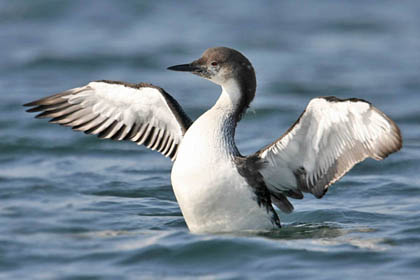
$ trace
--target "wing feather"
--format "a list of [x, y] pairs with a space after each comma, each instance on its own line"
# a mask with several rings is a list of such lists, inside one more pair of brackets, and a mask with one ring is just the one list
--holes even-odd
[[260, 170], [269, 189], [272, 193], [278, 193], [297, 198], [302, 198], [302, 192], [309, 192], [320, 198], [325, 194], [329, 186], [338, 180], [356, 164], [369, 157], [378, 160], [384, 159], [391, 153], [398, 151], [402, 146], [402, 138], [398, 126], [382, 112], [364, 100], [352, 98], [343, 100], [333, 97], [320, 97], [312, 100], [294, 125], [281, 137], [271, 144], [257, 152], [258, 156], [267, 163]]
[[142, 144], [153, 150], [157, 150], [174, 160], [177, 148], [184, 134], [192, 122], [179, 105], [169, 94], [162, 89], [153, 85], [144, 83], [136, 84], [102, 80], [89, 83], [85, 86], [72, 89], [28, 103], [24, 105], [30, 107], [27, 112], [38, 112], [37, 118], [50, 118], [49, 122], [71, 127], [75, 130], [95, 135], [101, 138], [117, 140], [128, 140]]

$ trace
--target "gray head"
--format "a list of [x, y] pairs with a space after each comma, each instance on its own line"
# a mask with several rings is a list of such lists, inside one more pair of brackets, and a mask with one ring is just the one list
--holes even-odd
[[169, 70], [180, 71], [186, 71], [207, 79], [223, 87], [225, 85], [233, 81], [237, 82], [242, 95], [240, 107], [242, 107], [240, 115], [241, 115], [249, 105], [255, 96], [256, 84], [255, 72], [250, 62], [246, 57], [236, 50], [225, 47], [208, 48], [203, 54], [202, 57], [188, 64], [185, 64], [168, 67]]

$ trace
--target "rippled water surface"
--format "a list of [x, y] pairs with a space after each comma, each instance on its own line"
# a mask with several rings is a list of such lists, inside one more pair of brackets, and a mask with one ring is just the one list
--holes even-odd
[[[416, 1], [311, 1], [98, 1], [3, 1], [0, 6], [0, 279], [198, 279], [418, 279], [420, 271], [420, 41], [420, 2]], [[237, 129], [237, 141], [242, 154], [252, 153], [281, 135], [297, 118], [311, 98], [323, 95], [368, 99], [395, 120], [401, 128], [404, 138], [404, 148], [381, 163], [370, 159], [356, 167], [319, 200], [307, 195], [303, 201], [294, 201], [295, 213], [288, 215], [280, 214], [284, 227], [279, 231], [217, 235], [195, 235], [188, 232], [170, 185], [171, 162], [158, 154], [132, 144], [102, 140], [39, 120], [25, 112], [21, 104], [99, 79], [155, 83], [170, 92], [194, 119], [215, 102], [220, 88], [192, 75], [165, 71], [167, 66], [188, 62], [200, 56], [206, 48], [219, 45], [229, 46], [240, 50], [252, 61], [257, 71], [258, 91], [250, 111]]]

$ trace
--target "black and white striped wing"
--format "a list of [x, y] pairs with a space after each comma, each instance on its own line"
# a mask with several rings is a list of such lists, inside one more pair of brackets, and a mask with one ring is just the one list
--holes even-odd
[[142, 144], [151, 149], [156, 150], [173, 160], [175, 159], [178, 146], [191, 122], [178, 103], [167, 93], [161, 88], [145, 83], [137, 84], [109, 81], [94, 81], [85, 86], [68, 90], [24, 105], [32, 107], [26, 111], [31, 112], [41, 112], [36, 118], [51, 118], [50, 122], [71, 127], [76, 130], [95, 135], [101, 138], [109, 138], [115, 140], [128, 140]]
[[329, 186], [338, 180], [356, 164], [369, 157], [378, 160], [384, 159], [391, 153], [398, 151], [402, 146], [402, 139], [399, 128], [389, 117], [366, 101], [358, 99], [349, 99], [343, 100], [333, 97], [320, 97], [312, 100], [295, 124], [281, 137], [270, 145], [257, 152], [258, 156], [266, 162], [260, 171], [269, 190], [274, 194], [283, 194], [297, 198], [303, 198], [302, 192], [309, 192], [320, 198], [325, 194]]

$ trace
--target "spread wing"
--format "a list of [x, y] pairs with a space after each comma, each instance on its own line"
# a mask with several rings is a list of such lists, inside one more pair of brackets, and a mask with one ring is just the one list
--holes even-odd
[[398, 151], [402, 146], [402, 139], [399, 128], [389, 117], [366, 101], [354, 98], [343, 100], [333, 97], [321, 97], [311, 100], [307, 107], [295, 124], [282, 137], [256, 153], [266, 163], [260, 171], [272, 196], [272, 201], [287, 212], [293, 211], [293, 207], [285, 196], [301, 199], [303, 196], [302, 192], [310, 192], [319, 199], [325, 194], [329, 186], [338, 180], [356, 164], [369, 157], [378, 160], [384, 159], [391, 153]]
[[41, 112], [35, 117], [40, 118], [52, 118], [49, 122], [71, 127], [75, 130], [95, 135], [101, 138], [109, 138], [115, 140], [129, 140], [145, 146], [175, 160], [177, 149], [186, 131], [192, 122], [175, 100], [161, 88], [146, 83], [134, 84], [104, 80], [91, 82], [85, 86], [68, 90], [58, 94], [25, 104], [24, 106], [34, 107], [27, 110], [29, 112]]

